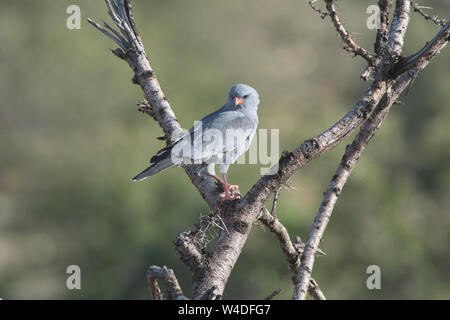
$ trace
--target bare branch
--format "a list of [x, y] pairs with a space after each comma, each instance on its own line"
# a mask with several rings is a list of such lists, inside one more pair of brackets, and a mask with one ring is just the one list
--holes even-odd
[[177, 236], [174, 242], [176, 252], [181, 261], [186, 264], [191, 271], [195, 274], [200, 269], [205, 265], [206, 259], [198, 245], [195, 240], [195, 234], [188, 232], [183, 232]]
[[311, 8], [316, 12], [320, 14], [322, 21], [327, 15], [328, 17], [329, 13], [317, 7], [313, 4], [318, 1], [316, 0], [309, 0], [308, 2]]
[[427, 21], [431, 21], [438, 26], [442, 26], [441, 27], [445, 26], [447, 22], [446, 21], [445, 19], [438, 19], [438, 17], [436, 16], [431, 16], [425, 13], [422, 9], [431, 9], [433, 8], [420, 6], [416, 3], [417, 2], [411, 1], [411, 6], [413, 7], [414, 11], [415, 12], [416, 12], [423, 16]]
[[333, 0], [325, 0], [326, 8], [329, 14], [330, 18], [334, 25], [339, 35], [344, 43], [344, 49], [349, 52], [362, 57], [368, 62], [370, 66], [375, 66], [376, 62], [375, 61], [375, 56], [369, 52], [365, 49], [359, 46], [352, 38], [349, 32], [348, 33], [337, 14], [336, 9], [333, 3]]
[[392, 81], [391, 71], [396, 65], [392, 60], [393, 55], [400, 56], [403, 46], [403, 40], [409, 21], [409, 1], [405, 0], [397, 0], [395, 12], [388, 42], [389, 51], [384, 54], [382, 66], [378, 70], [377, 77], [360, 100], [357, 103], [341, 120], [321, 134], [309, 140], [305, 141], [302, 145], [292, 152], [282, 156], [279, 162], [279, 169], [276, 175], [262, 177], [245, 196], [242, 202], [265, 202], [270, 194], [277, 188], [280, 183], [285, 183], [294, 172], [301, 168], [311, 160], [332, 149], [341, 142], [367, 119], [386, 92], [388, 85], [387, 80]]
[[315, 254], [317, 250], [338, 198], [349, 176], [369, 142], [385, 118], [391, 107], [401, 94], [417, 76], [419, 72], [430, 62], [426, 59], [421, 65], [405, 74], [389, 89], [369, 119], [363, 125], [361, 129], [351, 145], [347, 146], [346, 151], [337, 170], [330, 183], [325, 193], [320, 207], [315, 219], [306, 243], [305, 250], [302, 256], [300, 268], [296, 281], [293, 299], [305, 299], [310, 280], [315, 258]]
[[409, 22], [410, 4], [410, 0], [396, 0], [396, 5], [393, 19], [387, 44], [389, 52], [392, 57], [400, 56], [401, 55], [404, 43], [404, 39]]
[[375, 43], [375, 52], [380, 59], [383, 56], [386, 43], [388, 39], [388, 32], [389, 18], [390, 12], [392, 5], [392, 0], [378, 0], [378, 4], [380, 11], [380, 23]]
[[[120, 40], [122, 39], [120, 39], [111, 33], [103, 27], [94, 21], [92, 19], [88, 18], [88, 22], [111, 39], [125, 51], [127, 50], [126, 45], [125, 43]], [[115, 34], [115, 31], [114, 32]]]
[[183, 293], [176, 277], [172, 269], [167, 268], [166, 266], [162, 267], [154, 266], [150, 266], [148, 270], [147, 277], [152, 295], [155, 300], [162, 300], [163, 298], [161, 291], [157, 283], [157, 279], [163, 280], [167, 288], [168, 294], [170, 300], [189, 300], [183, 294]]
[[[352, 144], [347, 147], [344, 157], [325, 194], [307, 241], [301, 261], [300, 269], [296, 281], [296, 285], [293, 296], [294, 299], [305, 299], [307, 290], [310, 285], [311, 275], [317, 249], [341, 191], [364, 149], [386, 116], [389, 110], [402, 92], [406, 89], [429, 62], [433, 56], [437, 55], [446, 44], [448, 40], [448, 25], [427, 45], [417, 54], [406, 60], [412, 62], [403, 71], [407, 71], [390, 89], [390, 86], [375, 110], [364, 124]], [[399, 64], [390, 65], [391, 59], [400, 56], [403, 48], [404, 38], [409, 20], [409, 1], [397, 0], [393, 21], [388, 42], [388, 51], [383, 59], [384, 63], [378, 74], [384, 74], [387, 78], [394, 79], [401, 73], [395, 74], [391, 70], [398, 68]]]
[[[299, 256], [303, 251], [297, 249], [295, 245], [291, 242], [289, 234], [285, 226], [274, 216], [265, 208], [263, 208], [260, 215], [259, 219], [269, 230], [275, 234], [279, 241], [282, 250], [288, 263], [289, 268], [294, 274], [298, 273], [300, 265], [300, 261]], [[316, 299], [325, 300], [325, 297], [317, 284], [314, 279], [311, 279], [310, 287], [308, 288], [308, 292]]]
[[325, 296], [319, 287], [317, 283], [314, 279], [310, 279], [310, 284], [308, 288], [308, 293], [316, 300], [326, 300], [326, 298]]
[[164, 300], [164, 297], [159, 286], [157, 281], [157, 277], [148, 277], [149, 289], [150, 287], [150, 292], [154, 300]]
[[439, 54], [440, 50], [447, 45], [450, 35], [450, 22], [448, 22], [431, 41], [426, 44], [421, 50], [414, 54], [404, 59], [394, 68], [392, 77], [396, 77], [401, 74], [407, 71], [415, 68], [420, 65], [426, 60], [431, 60], [435, 55]]
[[276, 296], [281, 292], [281, 289], [278, 289], [276, 290], [264, 299], [265, 300], [270, 300], [274, 298]]
[[[319, 244], [338, 198], [343, 187], [366, 145], [375, 131], [375, 128], [366, 128], [367, 121], [354, 141], [347, 150], [336, 173], [333, 178], [325, 194], [320, 208], [314, 221], [311, 233], [308, 238], [305, 250], [301, 260], [300, 270], [296, 280], [296, 286], [294, 292], [293, 299], [305, 299], [307, 290], [311, 276], [315, 253]], [[372, 116], [378, 117], [380, 112], [374, 113]]]
[[367, 90], [363, 96], [348, 113], [332, 126], [320, 134], [306, 141], [292, 152], [285, 153], [280, 159], [278, 165], [278, 172], [274, 175], [265, 175], [259, 179], [241, 201], [242, 204], [256, 206], [266, 201], [271, 194], [281, 185], [285, 184], [294, 173], [303, 167], [312, 160], [333, 149], [356, 130], [369, 116], [386, 91], [386, 83], [383, 81], [375, 81]]
[[275, 217], [271, 215], [269, 211], [265, 208], [263, 208], [259, 219], [269, 230], [275, 234], [279, 241], [282, 250], [288, 263], [289, 269], [296, 273], [297, 273], [300, 265], [299, 256], [297, 251], [290, 239], [289, 233], [282, 223]]

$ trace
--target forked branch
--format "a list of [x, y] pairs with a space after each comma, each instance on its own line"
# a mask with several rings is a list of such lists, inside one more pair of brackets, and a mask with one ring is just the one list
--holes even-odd
[[345, 28], [342, 22], [337, 13], [333, 0], [324, 0], [326, 5], [327, 10], [331, 20], [335, 26], [336, 30], [344, 43], [344, 49], [349, 52], [362, 57], [368, 62], [369, 66], [376, 66], [376, 61], [375, 56], [362, 47], [357, 44], [353, 39], [349, 32]]
[[447, 21], [444, 19], [440, 19], [436, 16], [432, 16], [426, 13], [425, 12], [423, 9], [431, 9], [433, 8], [423, 6], [419, 6], [416, 2], [412, 1], [411, 2], [411, 6], [413, 7], [414, 11], [418, 13], [428, 21], [431, 21], [438, 26], [440, 26], [442, 27], [446, 25]]
[[[381, 115], [381, 122], [390, 106], [397, 98], [393, 85], [397, 85], [402, 81], [409, 84], [426, 65], [448, 41], [448, 26], [418, 53], [406, 59], [401, 56], [404, 36], [409, 19], [409, 1], [397, 0], [390, 34], [387, 38], [387, 30], [391, 1], [387, 0], [379, 0], [382, 10], [380, 30], [377, 35], [374, 55], [358, 45], [344, 27], [331, 0], [324, 0], [327, 12], [320, 10], [313, 5], [314, 1], [309, 2], [313, 9], [322, 14], [329, 15], [347, 50], [366, 59], [370, 68], [377, 68], [376, 77], [361, 98], [345, 116], [324, 132], [306, 141], [293, 151], [285, 153], [279, 160], [277, 174], [261, 177], [242, 199], [225, 203], [219, 207], [219, 196], [213, 181], [201, 173], [203, 165], [192, 165], [183, 167], [187, 174], [211, 209], [221, 220], [223, 227], [212, 251], [207, 252], [195, 243], [195, 233], [181, 233], [174, 242], [177, 252], [182, 260], [194, 273], [193, 284], [193, 299], [220, 299], [222, 295], [229, 276], [245, 244], [251, 229], [261, 211], [269, 213], [264, 205], [270, 195], [280, 189], [296, 171], [302, 168], [312, 160], [333, 149], [365, 123], [358, 136], [358, 145], [347, 150], [356, 150], [346, 156], [349, 161], [356, 161], [374, 127]], [[167, 143], [171, 143], [184, 133], [176, 118], [169, 102], [162, 90], [146, 54], [135, 23], [129, 0], [105, 0], [108, 10], [114, 24], [114, 28], [106, 23], [102, 26], [89, 19], [90, 23], [116, 43], [119, 48], [112, 50], [114, 54], [128, 63], [134, 74], [132, 81], [140, 86], [145, 96], [145, 103], [140, 106], [140, 110], [152, 116], [163, 129]], [[323, 233], [310, 235], [306, 244], [301, 264], [298, 263], [298, 251], [290, 240], [286, 229], [280, 223], [266, 221], [268, 226], [277, 235], [287, 260], [293, 271], [298, 273], [295, 298], [304, 298], [308, 289], [313, 297], [325, 298], [317, 285], [310, 277], [318, 242]], [[151, 267], [150, 285], [153, 296], [157, 299], [163, 298], [156, 279], [164, 279], [171, 298], [184, 297], [171, 269]], [[334, 207], [337, 188], [344, 184], [351, 168], [345, 164], [338, 169], [336, 178], [318, 214], [317, 223], [323, 223], [331, 213], [328, 208]]]
[[[339, 166], [326, 191], [310, 232], [301, 261], [300, 269], [296, 281], [293, 299], [305, 299], [315, 259], [315, 255], [338, 198], [349, 176], [367, 145], [385, 118], [391, 107], [402, 93], [426, 66], [432, 57], [436, 56], [449, 40], [448, 23], [435, 37], [435, 38], [420, 51], [409, 59], [410, 63], [406, 63], [404, 69], [402, 64], [397, 64], [394, 68], [400, 70], [397, 74], [390, 71], [390, 66], [380, 72], [386, 72], [385, 77], [395, 79], [400, 73], [404, 74], [391, 85], [371, 116], [363, 125], [352, 144], [348, 146]], [[400, 56], [404, 41], [403, 38], [408, 24], [409, 6], [405, 1], [397, 1], [396, 11], [388, 43], [388, 50], [387, 55], [395, 54]], [[386, 61], [393, 56], [383, 57]]]
[[[299, 250], [292, 242], [289, 235], [288, 231], [284, 225], [280, 222], [278, 218], [269, 213], [267, 209], [263, 208], [260, 215], [259, 219], [271, 232], [275, 234], [279, 241], [282, 250], [288, 263], [289, 268], [295, 275], [299, 273], [298, 272], [300, 267], [300, 256], [303, 252], [303, 250]], [[314, 299], [319, 300], [326, 300], [325, 296], [314, 279], [311, 278], [310, 283], [308, 288], [308, 292]]]

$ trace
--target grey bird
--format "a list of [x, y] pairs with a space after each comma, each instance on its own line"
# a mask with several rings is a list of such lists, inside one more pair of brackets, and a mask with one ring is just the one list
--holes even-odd
[[[247, 151], [256, 132], [258, 121], [257, 111], [259, 103], [259, 97], [256, 90], [246, 84], [237, 84], [230, 89], [228, 96], [228, 100], [222, 107], [206, 116], [200, 121], [196, 122], [192, 128], [182, 137], [170, 145], [161, 150], [149, 160], [152, 165], [131, 180], [135, 181], [142, 180], [172, 166], [181, 166], [191, 164], [206, 164], [206, 170], [208, 175], [224, 186], [224, 196], [220, 201], [235, 199], [238, 195], [230, 193], [238, 186], [228, 184], [226, 176], [229, 166], [235, 162], [239, 156]], [[223, 179], [217, 176], [214, 169], [217, 164]]]

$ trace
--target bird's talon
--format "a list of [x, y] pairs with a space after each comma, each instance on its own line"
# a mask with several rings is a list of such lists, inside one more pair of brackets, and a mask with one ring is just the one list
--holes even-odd
[[240, 194], [232, 193], [227, 196], [225, 193], [226, 192], [223, 192], [219, 194], [221, 204], [222, 203], [225, 201], [230, 200], [240, 199], [241, 197], [241, 195]]
[[240, 192], [239, 187], [238, 185], [229, 185], [230, 194], [238, 195], [241, 196]]

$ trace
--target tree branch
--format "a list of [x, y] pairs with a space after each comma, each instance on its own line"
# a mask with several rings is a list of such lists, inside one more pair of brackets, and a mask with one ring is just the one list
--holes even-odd
[[388, 29], [390, 12], [392, 5], [392, 0], [378, 0], [378, 4], [380, 11], [380, 23], [376, 38], [375, 45], [375, 51], [376, 55], [380, 58], [384, 55], [384, 51], [388, 37]]
[[445, 26], [447, 22], [446, 21], [445, 19], [438, 19], [437, 15], [433, 17], [425, 13], [422, 9], [431, 9], [433, 8], [419, 6], [416, 2], [412, 1], [411, 0], [411, 5], [413, 8], [415, 10], [413, 11], [418, 13], [426, 19], [424, 20], [431, 21], [438, 26], [442, 26], [441, 27]]
[[283, 252], [288, 263], [289, 269], [296, 274], [299, 270], [300, 264], [299, 254], [291, 241], [288, 231], [284, 226], [279, 220], [279, 219], [271, 215], [269, 211], [265, 208], [263, 208], [260, 215], [259, 219], [269, 230], [275, 234], [279, 241], [280, 246]]
[[375, 132], [375, 130], [384, 118], [386, 112], [381, 112], [390, 104], [384, 103], [380, 103], [381, 108], [377, 106], [377, 110], [373, 113], [371, 118], [365, 122], [362, 128], [352, 144], [348, 147], [337, 171], [328, 187], [327, 191], [325, 192], [323, 200], [315, 219], [302, 256], [300, 269], [297, 278], [293, 298], [297, 300], [306, 298], [306, 294], [310, 279], [314, 262], [314, 256], [329, 220], [333, 211], [334, 207], [343, 187], [347, 180], [352, 170], [356, 164], [362, 152]]
[[344, 49], [349, 52], [362, 57], [367, 61], [370, 66], [375, 66], [376, 64], [375, 56], [362, 47], [359, 46], [352, 38], [343, 25], [338, 15], [337, 14], [336, 9], [333, 3], [333, 0], [325, 0], [326, 8], [329, 14], [330, 18], [343, 42], [345, 42]]
[[434, 38], [424, 46], [421, 50], [414, 54], [404, 59], [394, 68], [392, 77], [395, 77], [409, 70], [411, 70], [422, 64], [426, 60], [431, 60], [435, 55], [439, 54], [440, 50], [445, 47], [449, 40], [450, 34], [450, 22], [447, 22], [444, 26]]
[[387, 45], [391, 57], [399, 56], [401, 55], [404, 43], [404, 39], [409, 22], [410, 4], [410, 0], [396, 0], [396, 5], [393, 19]]
[[150, 291], [151, 295], [152, 296], [154, 300], [164, 300], [164, 297], [159, 286], [157, 281], [157, 277], [147, 277]]
[[324, 11], [319, 8], [318, 8], [313, 4], [318, 0], [309, 0], [308, 2], [311, 8], [316, 12], [320, 14], [322, 21], [327, 15], [328, 17], [329, 13]]
[[319, 287], [317, 283], [314, 279], [311, 278], [309, 287], [308, 288], [308, 293], [316, 300], [326, 300], [326, 298], [325, 296]]
[[150, 266], [148, 270], [147, 277], [152, 295], [155, 300], [163, 300], [163, 296], [157, 282], [157, 278], [163, 280], [166, 286], [169, 296], [169, 300], [189, 300], [183, 294], [183, 293], [176, 277], [172, 269], [168, 269], [166, 266], [162, 267], [154, 266]]
[[195, 241], [195, 236], [191, 233], [187, 232], [183, 232], [177, 236], [174, 242], [175, 248], [176, 253], [180, 260], [188, 266], [189, 270], [196, 274], [199, 268], [203, 268], [204, 264], [207, 262], [206, 259], [198, 245]]
[[440, 50], [445, 46], [448, 40], [448, 34], [446, 42], [441, 42], [437, 41], [440, 45], [432, 45], [433, 53], [429, 55], [430, 59], [422, 59], [419, 65], [403, 74], [386, 94], [369, 119], [364, 124], [352, 144], [348, 146], [339, 166], [329, 185], [325, 194], [306, 243], [305, 250], [302, 257], [300, 269], [296, 281], [296, 285], [293, 296], [294, 299], [305, 299], [314, 263], [316, 251], [332, 213], [338, 198], [350, 174], [370, 140], [385, 118], [391, 107], [397, 100], [400, 95], [414, 80], [418, 75], [428, 64], [431, 58], [439, 54]]
[[271, 300], [281, 292], [281, 289], [278, 289], [276, 290], [264, 299], [265, 300]]
[[293, 151], [284, 153], [276, 166], [278, 166], [278, 172], [274, 175], [265, 175], [258, 180], [240, 202], [243, 205], [250, 206], [253, 208], [266, 201], [273, 192], [282, 185], [286, 183], [293, 174], [312, 160], [333, 149], [356, 130], [369, 116], [386, 91], [386, 81], [375, 81], [367, 90], [363, 96], [345, 116], [332, 126], [320, 134], [306, 141]]
[[[284, 225], [280, 222], [278, 218], [274, 216], [265, 208], [263, 208], [260, 215], [259, 219], [269, 230], [275, 234], [279, 241], [282, 250], [288, 263], [289, 268], [295, 275], [298, 273], [300, 266], [300, 259], [299, 255], [304, 251], [299, 251], [291, 241], [288, 231]], [[308, 291], [313, 298], [317, 300], [326, 300], [325, 296], [320, 289], [317, 283], [314, 279], [311, 279]]]

